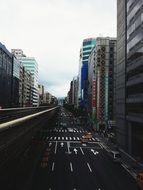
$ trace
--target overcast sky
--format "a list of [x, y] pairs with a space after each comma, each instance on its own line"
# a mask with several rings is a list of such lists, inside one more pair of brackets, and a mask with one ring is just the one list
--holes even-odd
[[93, 37], [103, 36], [104, 37], [109, 36], [116, 37], [116, 0], [0, 0], [0, 41], [10, 50], [13, 48], [19, 48], [23, 50], [26, 55], [35, 57], [39, 66], [39, 82], [44, 85], [46, 90], [58, 97], [65, 96], [69, 90], [70, 82], [78, 72], [79, 56], [79, 52], [83, 39]]

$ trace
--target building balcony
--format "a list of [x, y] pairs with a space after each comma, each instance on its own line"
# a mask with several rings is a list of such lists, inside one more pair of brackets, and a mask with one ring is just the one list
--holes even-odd
[[132, 86], [138, 84], [143, 83], [143, 73], [136, 75], [135, 76], [130, 78], [127, 82], [127, 86]]
[[127, 103], [143, 103], [143, 93], [139, 94], [129, 95], [126, 100]]
[[143, 114], [139, 113], [128, 113], [126, 117], [127, 120], [130, 121], [134, 122], [143, 123]]

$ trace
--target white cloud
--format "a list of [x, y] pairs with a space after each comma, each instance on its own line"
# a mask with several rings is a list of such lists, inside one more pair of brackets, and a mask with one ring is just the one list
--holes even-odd
[[116, 0], [43, 0], [10, 0], [1, 0], [0, 13], [0, 21], [1, 25], [0, 36], [0, 41], [10, 49], [13, 48], [22, 48], [27, 56], [33, 56], [37, 59], [39, 66], [39, 77], [42, 82], [47, 85], [47, 90], [52, 91], [53, 94], [57, 96], [65, 96], [68, 90], [70, 81], [78, 72], [79, 51], [83, 38], [96, 37], [102, 34], [104, 36], [116, 36]]

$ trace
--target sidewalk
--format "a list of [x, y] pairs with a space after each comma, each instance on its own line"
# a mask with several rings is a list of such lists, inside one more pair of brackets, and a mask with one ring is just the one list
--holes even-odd
[[[136, 178], [138, 172], [143, 171], [143, 164], [140, 163], [136, 161], [133, 157], [128, 154], [123, 150], [119, 148], [118, 151], [120, 152], [121, 156], [121, 164], [124, 169], [126, 169], [127, 172], [131, 174], [134, 179]], [[98, 136], [96, 133], [96, 135], [101, 142], [101, 143], [103, 147], [106, 151], [113, 151], [117, 150], [117, 146], [112, 143], [110, 143], [108, 142], [108, 138], [106, 138], [98, 134]]]

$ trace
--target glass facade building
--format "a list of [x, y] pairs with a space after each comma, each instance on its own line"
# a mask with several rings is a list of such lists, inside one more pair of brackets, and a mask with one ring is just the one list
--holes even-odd
[[79, 103], [81, 107], [87, 108], [88, 101], [87, 99], [88, 89], [87, 84], [88, 86], [88, 59], [93, 47], [94, 47], [96, 43], [96, 39], [94, 38], [90, 38], [83, 40], [82, 46], [80, 50], [80, 56], [79, 73]]
[[4, 45], [0, 43], [0, 107], [4, 108], [11, 107], [11, 100], [12, 96], [11, 92], [12, 86], [12, 54], [8, 51]]

